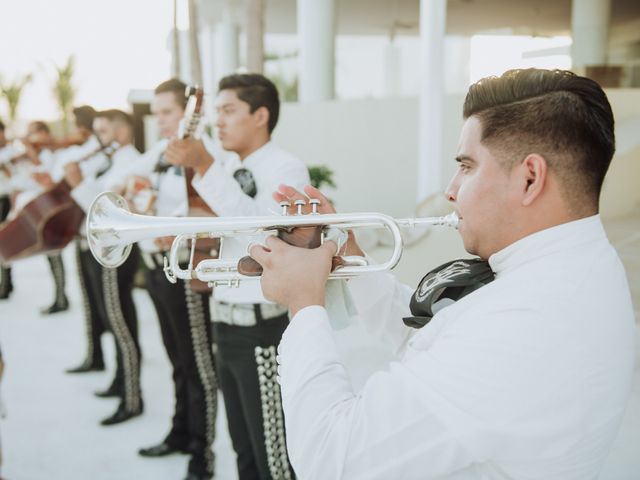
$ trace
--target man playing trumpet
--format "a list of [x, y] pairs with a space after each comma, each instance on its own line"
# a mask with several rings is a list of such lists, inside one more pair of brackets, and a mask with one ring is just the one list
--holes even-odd
[[[459, 230], [466, 250], [488, 263], [460, 262], [457, 272], [449, 266], [426, 276], [415, 292], [386, 273], [352, 279], [348, 284], [364, 324], [391, 344], [400, 359], [370, 377], [361, 392], [355, 392], [336, 347], [325, 306], [325, 285], [337, 247], [331, 241], [312, 251], [291, 246], [274, 237], [251, 248], [251, 256], [265, 268], [261, 282], [265, 297], [289, 307], [292, 319], [279, 346], [279, 371], [290, 459], [298, 476], [305, 479], [472, 478], [582, 479], [596, 477], [616, 434], [630, 388], [633, 367], [635, 327], [628, 285], [621, 262], [607, 238], [598, 214], [599, 194], [614, 151], [613, 115], [605, 94], [596, 83], [567, 71], [512, 70], [499, 77], [487, 78], [470, 87], [464, 106], [464, 122], [457, 154], [458, 169], [445, 192], [459, 216]], [[291, 187], [281, 186], [274, 199], [292, 201], [308, 198]], [[329, 214], [334, 209], [317, 190], [306, 187], [305, 194], [321, 199], [320, 212]], [[472, 271], [478, 264], [485, 267], [484, 286], [474, 285]], [[352, 238], [345, 247], [349, 255], [363, 255]], [[449, 282], [455, 276], [465, 287], [453, 295]], [[438, 301], [449, 295], [449, 305], [438, 310]]]

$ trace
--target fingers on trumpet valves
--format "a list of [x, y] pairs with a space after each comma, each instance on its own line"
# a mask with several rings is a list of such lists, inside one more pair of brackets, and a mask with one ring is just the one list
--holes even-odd
[[279, 202], [281, 209], [281, 213], [283, 216], [292, 215], [315, 214], [319, 214], [318, 209], [322, 202], [318, 199], [314, 198], [308, 199], [299, 198], [294, 200], [293, 207], [289, 200], [283, 200]]

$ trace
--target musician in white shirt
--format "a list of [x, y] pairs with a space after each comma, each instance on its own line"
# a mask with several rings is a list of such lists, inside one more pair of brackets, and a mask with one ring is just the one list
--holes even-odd
[[[403, 325], [402, 318], [417, 314], [413, 308], [424, 294], [432, 295], [445, 287], [423, 283], [414, 294], [411, 313], [408, 306], [412, 291], [387, 275], [357, 278], [349, 282], [363, 321], [396, 349], [399, 359], [370, 377], [360, 392], [355, 391], [338, 354], [324, 306], [325, 282], [336, 247], [331, 241], [314, 251], [292, 248], [273, 238], [250, 251], [265, 269], [261, 284], [266, 297], [289, 305], [293, 318], [279, 347], [279, 368], [290, 455], [298, 476], [305, 479], [364, 478], [528, 479], [563, 480], [596, 478], [617, 432], [630, 388], [634, 359], [634, 317], [624, 268], [604, 232], [598, 213], [599, 192], [614, 151], [613, 114], [605, 94], [594, 81], [565, 72], [528, 69], [481, 80], [470, 88], [465, 102], [463, 127], [456, 160], [459, 166], [445, 193], [460, 217], [459, 230], [467, 252], [488, 260], [496, 279], [438, 311], [429, 323], [418, 331]], [[286, 187], [275, 198], [297, 198], [300, 194]], [[352, 240], [346, 248], [349, 253], [362, 254]], [[332, 210], [323, 197], [324, 212]], [[309, 187], [307, 194], [322, 195]]]
[[[121, 423], [142, 413], [143, 407], [140, 389], [140, 350], [137, 331], [137, 315], [132, 296], [133, 277], [138, 265], [138, 257], [135, 250], [125, 263], [117, 268], [108, 268], [100, 266], [86, 249], [81, 240], [78, 255], [81, 283], [92, 317], [87, 321], [88, 361], [97, 360], [96, 349], [100, 352], [101, 358], [100, 335], [106, 328], [112, 333], [115, 341], [117, 366], [114, 380], [106, 391], [96, 393], [99, 397], [111, 396], [120, 397], [120, 403], [115, 412], [100, 422], [106, 426]], [[71, 195], [81, 208], [87, 213], [96, 196], [105, 191], [123, 192], [127, 172], [141, 156], [132, 144], [133, 125], [130, 115], [118, 110], [107, 110], [96, 114], [92, 125], [100, 144], [109, 147], [86, 162], [91, 167], [85, 168], [76, 162], [65, 164], [65, 179], [72, 188]]]
[[[4, 164], [5, 162], [13, 157], [14, 153], [13, 149], [7, 139], [5, 133], [5, 124], [0, 120], [0, 222], [4, 222], [8, 215], [11, 207], [10, 194], [12, 190], [9, 173]], [[10, 267], [0, 264], [0, 299], [4, 299], [8, 298], [13, 289], [11, 277], [11, 271]]]
[[[270, 304], [264, 299], [257, 282], [242, 282], [239, 287], [217, 286], [214, 290], [212, 314], [215, 338], [218, 346], [216, 359], [219, 382], [224, 399], [230, 434], [237, 459], [239, 480], [272, 478], [284, 479], [292, 477], [286, 451], [279, 387], [275, 381], [275, 349], [289, 321], [287, 309], [284, 305]], [[216, 101], [218, 137], [223, 148], [237, 155], [236, 161], [226, 159], [213, 145], [195, 141], [173, 141], [166, 152], [169, 162], [193, 166], [197, 174], [192, 183], [197, 192], [219, 216], [271, 215], [280, 208], [270, 194], [283, 181], [300, 187], [309, 181], [308, 171], [304, 163], [271, 141], [271, 134], [277, 123], [280, 105], [276, 88], [270, 80], [259, 74], [229, 75], [220, 80]], [[245, 255], [250, 238], [224, 238], [221, 258], [237, 258]]]
[[[31, 121], [27, 128], [27, 135], [22, 141], [24, 148], [23, 152], [10, 159], [10, 163], [7, 167], [8, 187], [12, 194], [13, 201], [11, 217], [15, 217], [28, 203], [40, 195], [50, 186], [50, 182], [44, 185], [37, 181], [44, 176], [49, 177], [55, 165], [57, 156], [53, 149], [55, 143], [47, 124], [42, 121]], [[70, 306], [65, 292], [66, 282], [66, 274], [62, 257], [59, 252], [46, 254], [54, 284], [54, 300], [50, 305], [40, 309], [41, 314], [51, 314], [66, 311]]]
[[[172, 377], [175, 389], [175, 404], [169, 432], [157, 443], [139, 450], [140, 455], [146, 457], [162, 457], [175, 453], [190, 454], [186, 476], [187, 480], [209, 479], [213, 476], [215, 464], [212, 446], [216, 434], [217, 384], [212, 347], [208, 292], [198, 292], [192, 282], [179, 279], [174, 283], [169, 282], [164, 274], [163, 261], [173, 238], [145, 239], [139, 245], [145, 266], [145, 284], [157, 313], [164, 346], [173, 368]], [[134, 208], [141, 213], [162, 216], [187, 216], [189, 209], [185, 169], [166, 163], [165, 152], [169, 140], [178, 134], [180, 123], [184, 118], [187, 99], [185, 95], [186, 85], [178, 79], [169, 79], [156, 87], [152, 107], [162, 139], [149, 149], [129, 174], [133, 176], [133, 184], [147, 188], [133, 198]], [[183, 253], [188, 259], [188, 251], [185, 247]]]

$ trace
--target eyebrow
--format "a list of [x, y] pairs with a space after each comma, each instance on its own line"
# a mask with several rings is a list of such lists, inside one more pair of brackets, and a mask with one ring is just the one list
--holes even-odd
[[458, 156], [455, 159], [455, 161], [459, 163], [463, 161], [466, 161], [476, 163], [476, 162], [472, 157], [463, 154]]

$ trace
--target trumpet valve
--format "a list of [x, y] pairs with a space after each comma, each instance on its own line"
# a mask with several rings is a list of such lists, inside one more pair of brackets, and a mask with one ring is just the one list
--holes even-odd
[[317, 214], [318, 212], [318, 208], [320, 204], [321, 203], [319, 199], [315, 199], [313, 198], [309, 200], [309, 203], [311, 206], [312, 211], [310, 212], [313, 214]]
[[288, 210], [291, 205], [291, 203], [285, 200], [286, 201], [281, 201], [279, 204], [282, 209], [282, 210], [281, 214], [284, 216], [288, 215]]
[[297, 208], [297, 215], [302, 215], [303, 212], [302, 211], [303, 206], [307, 204], [306, 203], [304, 200], [298, 199], [300, 200], [296, 200], [294, 203]]

